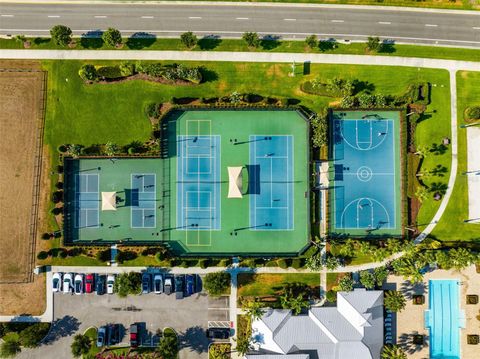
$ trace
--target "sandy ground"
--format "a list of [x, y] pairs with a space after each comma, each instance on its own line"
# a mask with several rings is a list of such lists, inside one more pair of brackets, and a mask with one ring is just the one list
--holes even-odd
[[469, 223], [480, 223], [480, 149], [480, 127], [467, 127], [467, 160], [468, 158], [467, 166], [468, 186], [469, 218]]
[[[461, 329], [460, 340], [462, 359], [475, 359], [480, 357], [480, 347], [477, 345], [467, 345], [467, 334], [480, 334], [480, 322], [475, 317], [480, 314], [480, 304], [474, 305], [466, 305], [466, 294], [475, 294], [480, 295], [480, 275], [476, 271], [475, 264], [460, 272], [454, 271], [436, 270], [425, 275], [423, 283], [412, 286], [409, 282], [405, 282], [402, 277], [390, 276], [386, 285], [386, 289], [396, 289], [403, 292], [407, 300], [406, 308], [398, 314], [392, 326], [396, 335], [397, 344], [403, 347], [406, 352], [409, 359], [421, 359], [429, 357], [429, 348], [428, 344], [429, 330], [425, 328], [424, 313], [429, 307], [428, 298], [428, 281], [431, 279], [459, 279], [461, 283], [460, 304], [462, 309], [465, 313], [466, 324], [465, 329]], [[411, 341], [412, 334], [422, 334], [426, 338], [424, 346], [415, 346]], [[422, 305], [414, 305], [411, 297], [415, 294], [423, 294], [426, 302]]]

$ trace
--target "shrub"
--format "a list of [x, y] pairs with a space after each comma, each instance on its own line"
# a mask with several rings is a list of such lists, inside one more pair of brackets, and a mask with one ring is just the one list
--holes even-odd
[[98, 251], [96, 254], [96, 259], [101, 262], [107, 262], [111, 260], [111, 251], [110, 249], [106, 249], [104, 250]]
[[368, 94], [364, 93], [363, 93], [358, 96], [359, 106], [365, 108], [371, 108], [375, 106], [375, 95]]
[[303, 267], [302, 259], [300, 258], [296, 258], [292, 259], [291, 267], [295, 269], [299, 269]]
[[49, 253], [45, 251], [40, 251], [37, 255], [37, 259], [42, 260], [44, 260], [48, 258], [49, 257]]
[[243, 40], [247, 43], [248, 47], [251, 47], [256, 48], [260, 46], [261, 41], [257, 33], [255, 32], [245, 32], [242, 37]]
[[198, 266], [203, 269], [208, 268], [208, 267], [210, 264], [208, 259], [200, 259], [198, 262]]
[[51, 233], [43, 233], [41, 237], [42, 239], [47, 240], [51, 238], [51, 236], [52, 238]]
[[75, 247], [70, 249], [66, 252], [68, 256], [73, 257], [78, 256], [84, 253], [86, 251], [83, 248], [79, 247]]
[[333, 290], [328, 290], [326, 294], [326, 299], [327, 301], [332, 303], [336, 302], [337, 298], [336, 292]]
[[243, 95], [243, 101], [244, 101], [248, 103], [257, 103], [262, 101], [263, 99], [263, 97], [262, 96], [257, 94], [248, 93]]
[[226, 272], [216, 272], [212, 273], [208, 273], [205, 277], [203, 283], [205, 289], [209, 295], [214, 296], [219, 296], [226, 292], [230, 285], [230, 274]]
[[51, 212], [52, 212], [53, 215], [59, 215], [63, 212], [63, 208], [61, 207], [54, 207]]
[[159, 262], [161, 262], [165, 260], [166, 258], [165, 254], [161, 251], [158, 251], [155, 255], [155, 259]]
[[13, 357], [21, 351], [21, 345], [19, 341], [16, 338], [12, 337], [7, 337], [6, 336], [0, 345], [0, 357], [5, 358]]
[[469, 120], [480, 120], [480, 106], [473, 106], [468, 108], [467, 109], [465, 113], [466, 113], [466, 119]]
[[55, 25], [50, 31], [50, 36], [51, 34], [52, 39], [56, 45], [65, 46], [67, 46], [71, 41], [72, 30], [68, 27], [63, 25]]
[[135, 66], [133, 63], [127, 62], [123, 62], [125, 63], [120, 64], [119, 68], [122, 76], [127, 77], [132, 75], [135, 74]]
[[151, 64], [142, 65], [139, 68], [137, 65], [139, 73], [140, 72], [146, 74], [153, 77], [161, 77], [163, 74], [165, 69], [163, 65], [160, 63], [149, 63]]
[[277, 267], [278, 265], [277, 261], [275, 260], [271, 260], [265, 263], [265, 267]]
[[114, 47], [121, 44], [122, 42], [122, 38], [121, 34], [119, 30], [114, 28], [108, 28], [102, 35], [102, 39], [105, 43], [106, 44], [111, 47]]
[[353, 108], [358, 106], [358, 102], [356, 97], [354, 96], [344, 96], [341, 101], [341, 107], [344, 108]]
[[[96, 69], [95, 66], [88, 64], [84, 64], [80, 69], [78, 73], [81, 79], [86, 82], [89, 81], [96, 81], [98, 78], [98, 74]], [[60, 152], [64, 152], [67, 150], [64, 145], [63, 148], [65, 148], [65, 150], [64, 150]]]
[[99, 77], [105, 79], [115, 79], [122, 78], [123, 76], [121, 71], [120, 70], [119, 66], [102, 66], [97, 69], [98, 78]]
[[132, 251], [123, 251], [119, 250], [116, 255], [115, 260], [117, 262], [121, 264], [122, 263], [129, 260], [133, 260], [137, 258], [137, 253]]
[[221, 259], [218, 265], [220, 267], [227, 267], [231, 265], [231, 259], [227, 258], [229, 259]]
[[283, 269], [286, 269], [288, 267], [287, 262], [285, 259], [279, 259], [277, 262], [278, 266]]
[[182, 34], [181, 33], [180, 39], [181, 41], [184, 45], [185, 46], [190, 49], [194, 47], [197, 44], [198, 40], [197, 36], [190, 31]]
[[318, 41], [316, 35], [309, 35], [305, 40], [305, 42], [310, 49], [313, 49], [317, 47], [318, 45]]
[[160, 117], [162, 105], [161, 103], [150, 103], [146, 105], [145, 109], [145, 113], [148, 118], [152, 118], [157, 119]]

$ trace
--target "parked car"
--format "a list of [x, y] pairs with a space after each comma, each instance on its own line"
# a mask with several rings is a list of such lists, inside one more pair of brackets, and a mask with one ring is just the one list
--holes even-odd
[[101, 295], [105, 294], [105, 287], [106, 285], [105, 280], [105, 276], [103, 275], [98, 275], [96, 279], [95, 287], [96, 293], [97, 295]]
[[138, 347], [139, 341], [139, 327], [137, 324], [133, 324], [131, 325], [130, 326], [130, 345], [133, 349], [134, 348]]
[[74, 284], [74, 290], [76, 295], [79, 295], [83, 293], [84, 287], [84, 278], [83, 274], [77, 274], [75, 275]]
[[107, 276], [107, 294], [113, 294], [114, 292], [114, 290], [115, 276], [110, 274], [110, 275]]
[[108, 327], [108, 331], [109, 333], [108, 338], [107, 345], [115, 345], [119, 343], [120, 343], [121, 339], [120, 337], [121, 333], [121, 328], [120, 324], [110, 324]]
[[172, 292], [173, 287], [172, 278], [170, 276], [165, 278], [164, 291], [165, 294], [170, 295]]
[[52, 291], [55, 292], [60, 292], [62, 289], [62, 274], [60, 273], [54, 273], [52, 277]]
[[88, 293], [92, 293], [94, 289], [94, 275], [92, 274], [87, 274], [85, 278], [85, 292]]
[[149, 273], [145, 272], [142, 275], [142, 294], [147, 294], [150, 292], [151, 288], [151, 276]]
[[107, 334], [107, 327], [105, 326], [100, 326], [97, 332], [97, 338], [96, 345], [97, 347], [101, 347], [105, 345], [107, 345], [107, 339], [108, 341]]
[[65, 273], [63, 277], [63, 293], [69, 293], [73, 292], [73, 273]]
[[184, 275], [176, 275], [175, 278], [175, 291], [176, 299], [182, 299], [184, 294]]
[[195, 292], [195, 276], [193, 275], [186, 275], [185, 294], [187, 296], [193, 295]]
[[228, 339], [230, 335], [230, 329], [228, 328], [208, 328], [206, 332], [206, 336], [211, 339]]
[[153, 287], [154, 293], [159, 294], [163, 293], [163, 276], [160, 274], [155, 274], [154, 276], [153, 283]]

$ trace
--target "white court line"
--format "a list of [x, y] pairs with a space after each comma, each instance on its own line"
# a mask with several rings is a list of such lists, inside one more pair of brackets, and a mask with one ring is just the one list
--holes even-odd
[[438, 25], [436, 24], [425, 24], [425, 27], [438, 27]]
[[480, 30], [480, 27], [472, 27], [472, 29], [476, 30]]
[[14, 15], [10, 14], [4, 14], [0, 15], [0, 17], [14, 17]]
[[155, 17], [153, 16], [141, 16], [142, 19], [152, 19]]
[[243, 17], [237, 17], [236, 20], [249, 20], [249, 18]]
[[377, 23], [384, 25], [389, 25], [392, 23], [390, 22], [384, 21], [380, 21]]
[[60, 18], [60, 16], [58, 15], [49, 15], [46, 17], [51, 18]]
[[296, 21], [296, 19], [292, 18], [286, 18], [282, 20], [286, 21]]
[[187, 18], [191, 19], [202, 19], [202, 17], [194, 16], [192, 16]]
[[342, 20], [331, 20], [332, 23], [343, 23], [346, 21]]
[[94, 16], [94, 18], [107, 18], [107, 16], [103, 15], [98, 15]]

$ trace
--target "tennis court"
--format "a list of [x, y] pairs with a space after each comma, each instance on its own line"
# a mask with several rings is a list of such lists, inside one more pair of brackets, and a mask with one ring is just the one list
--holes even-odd
[[293, 164], [293, 136], [275, 136], [253, 135], [249, 137], [250, 143], [250, 164], [253, 171], [249, 175], [250, 182], [249, 186], [255, 190], [251, 191], [250, 200], [250, 224], [253, 230], [289, 230], [293, 229], [293, 176], [292, 172]]
[[75, 174], [75, 182], [76, 200], [74, 206], [77, 208], [75, 220], [75, 225], [77, 228], [92, 227], [99, 227], [99, 203], [100, 205], [99, 196], [99, 178], [97, 174]]
[[156, 228], [156, 174], [131, 174], [131, 228]]
[[334, 182], [333, 195], [332, 231], [336, 233], [346, 233], [354, 235], [383, 234], [397, 235], [401, 233], [401, 226], [400, 151], [399, 141], [400, 127], [400, 118], [398, 112], [352, 112], [333, 113], [333, 156], [334, 164], [332, 173]]

